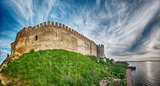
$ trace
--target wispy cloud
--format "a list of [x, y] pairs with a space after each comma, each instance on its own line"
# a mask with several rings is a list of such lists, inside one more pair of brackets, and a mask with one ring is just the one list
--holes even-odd
[[[45, 0], [18, 0], [7, 0], [2, 3], [7, 5], [3, 7], [5, 7], [12, 14], [11, 16], [19, 23], [14, 26], [10, 26], [14, 29], [13, 35], [15, 36], [18, 31], [24, 27], [33, 26], [45, 21], [52, 20], [56, 21], [61, 22], [71, 27], [89, 38], [97, 43], [101, 43], [105, 45], [105, 52], [107, 57], [114, 58], [124, 60], [128, 59], [133, 60], [148, 57], [145, 59], [151, 59], [151, 57], [155, 57], [156, 59], [160, 59], [158, 58], [160, 45], [159, 46], [160, 40], [159, 36], [160, 32], [160, 23], [157, 23], [151, 27], [150, 34], [144, 34], [150, 26], [151, 22], [155, 20], [154, 18], [160, 18], [158, 13], [160, 9], [160, 0], [144, 0], [136, 1], [120, 0], [122, 1], [116, 0], [105, 0], [107, 1], [97, 0], [94, 2], [86, 1], [84, 4], [84, 1], [78, 2], [71, 1]], [[1, 40], [2, 45], [6, 44], [8, 50], [8, 45], [15, 39], [9, 40], [5, 40], [4, 37], [6, 36], [2, 36], [3, 40]], [[7, 33], [11, 33], [13, 30], [12, 30]], [[2, 30], [0, 33], [5, 33]], [[2, 53], [2, 47], [0, 52]], [[138, 44], [139, 46], [134, 47]], [[158, 22], [160, 21], [155, 21]]]

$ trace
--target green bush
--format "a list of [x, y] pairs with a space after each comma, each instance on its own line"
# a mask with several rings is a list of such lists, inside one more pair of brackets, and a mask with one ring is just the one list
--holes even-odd
[[32, 49], [28, 52], [32, 53], [35, 52], [34, 49]]
[[96, 62], [99, 60], [101, 60], [97, 57], [92, 55], [87, 55], [89, 58]]
[[[126, 70], [126, 69], [121, 67], [117, 67], [109, 62], [108, 61], [104, 62], [103, 60], [100, 60], [99, 64], [104, 66], [105, 64], [108, 68], [109, 66], [110, 71], [112, 74], [117, 76], [116, 78], [124, 79], [125, 78]], [[120, 75], [120, 78], [119, 76], [116, 75]]]
[[121, 80], [121, 86], [127, 86], [127, 84], [125, 80]]
[[126, 62], [118, 62], [114, 65], [118, 66], [127, 67], [129, 64]]
[[120, 77], [120, 79], [124, 79], [125, 78], [125, 74], [121, 73], [119, 73]]

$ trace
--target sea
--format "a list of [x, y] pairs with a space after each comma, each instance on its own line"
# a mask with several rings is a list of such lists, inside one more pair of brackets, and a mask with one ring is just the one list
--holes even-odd
[[130, 66], [135, 66], [136, 68], [136, 70], [132, 70], [133, 86], [160, 86], [160, 61], [134, 61], [130, 62], [126, 62], [129, 63]]

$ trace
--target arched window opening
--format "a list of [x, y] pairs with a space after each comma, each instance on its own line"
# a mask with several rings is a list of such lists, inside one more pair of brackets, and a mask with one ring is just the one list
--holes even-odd
[[35, 38], [36, 42], [38, 40], [38, 36], [36, 34]]

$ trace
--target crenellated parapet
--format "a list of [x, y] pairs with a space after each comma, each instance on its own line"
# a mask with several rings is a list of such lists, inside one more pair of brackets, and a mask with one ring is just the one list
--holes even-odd
[[69, 27], [61, 23], [56, 22], [52, 21], [53, 22], [47, 21], [49, 22], [45, 22], [38, 24], [40, 25], [32, 26], [34, 27], [28, 26], [27, 28], [25, 27], [20, 31], [17, 33], [17, 38], [24, 36], [28, 34], [32, 34], [31, 33], [33, 34], [36, 30], [41, 29], [45, 28], [43, 27], [49, 27], [47, 28], [52, 27], [54, 27], [56, 29], [61, 29], [66, 31], [76, 36], [85, 40], [91, 41], [88, 39], [88, 38], [74, 30], [75, 29], [72, 29]]
[[46, 31], [50, 31], [56, 29], [60, 29], [66, 31], [75, 36], [79, 38], [80, 39], [88, 41], [92, 41], [88, 39], [88, 38], [74, 30], [75, 29], [72, 29], [64, 24], [52, 21], [50, 22], [49, 20], [48, 22], [44, 22], [32, 27], [32, 26], [25, 27], [17, 33], [17, 36], [15, 41], [16, 41], [20, 40], [18, 39], [22, 37], [27, 37], [31, 35], [34, 35], [40, 32]]
[[104, 45], [103, 44], [99, 44], [96, 46], [104, 48]]
[[48, 22], [44, 22], [32, 27], [30, 26], [26, 27], [28, 28], [25, 27], [20, 31], [17, 33], [16, 41], [17, 40], [21, 37], [25, 37], [29, 35], [33, 35], [37, 33], [39, 31], [43, 31], [48, 30], [45, 28], [52, 29], [54, 28], [55, 29], [60, 29], [68, 32], [75, 36], [76, 36], [81, 39], [83, 40], [92, 41], [88, 39], [88, 38], [74, 30], [75, 29], [72, 29], [64, 24], [52, 21], [50, 22], [49, 20]]
[[17, 33], [17, 35], [16, 39], [11, 45], [11, 55], [19, 55], [19, 56], [27, 52], [29, 52], [30, 49], [35, 49], [37, 52], [37, 50], [46, 49], [64, 49], [77, 52], [86, 55], [93, 55], [97, 56], [101, 58], [105, 58], [104, 51], [104, 45], [100, 44], [101, 45], [96, 45], [96, 43], [88, 38], [82, 34], [81, 34], [75, 30], [70, 27], [69, 27], [64, 24], [52, 21], [46, 21], [48, 22], [44, 22], [32, 27], [32, 26], [25, 27]]

